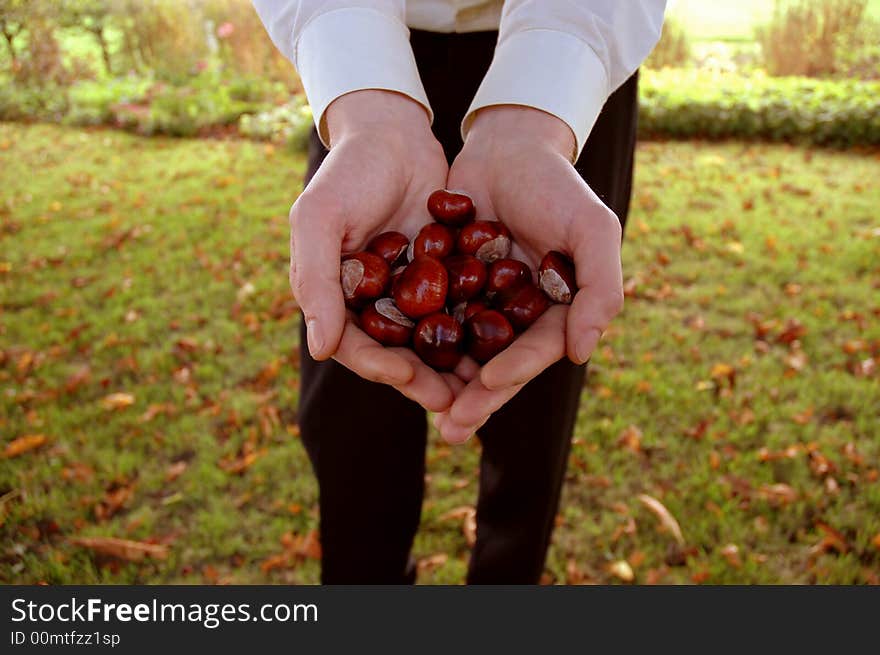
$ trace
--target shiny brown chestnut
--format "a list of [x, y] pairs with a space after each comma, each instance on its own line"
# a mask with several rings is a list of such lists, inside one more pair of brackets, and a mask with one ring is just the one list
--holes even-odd
[[447, 297], [447, 302], [452, 306], [475, 297], [481, 292], [486, 282], [487, 273], [485, 264], [474, 256], [468, 255], [455, 255], [445, 259], [443, 263], [447, 270], [449, 278], [449, 285]]
[[386, 346], [404, 346], [410, 344], [415, 324], [396, 307], [392, 299], [386, 297], [377, 300], [366, 307], [360, 315], [359, 319], [360, 325], [364, 332], [380, 343]]
[[417, 323], [413, 336], [413, 345], [416, 352], [423, 361], [436, 370], [443, 371], [453, 370], [463, 356], [464, 329], [453, 317], [447, 314], [438, 312], [423, 318]]
[[487, 362], [513, 342], [515, 334], [510, 322], [500, 312], [493, 310], [484, 310], [475, 314], [465, 322], [467, 352], [473, 359], [482, 364]]
[[465, 193], [441, 189], [433, 192], [428, 198], [427, 207], [429, 212], [437, 222], [454, 227], [460, 227], [474, 219], [475, 215], [475, 208], [472, 199]]
[[397, 307], [407, 316], [412, 319], [417, 319], [439, 311], [444, 307], [448, 288], [448, 274], [442, 263], [433, 257], [419, 256], [401, 272], [395, 281], [392, 290], [392, 297]]
[[496, 309], [502, 313], [517, 331], [522, 331], [529, 327], [549, 307], [550, 302], [545, 294], [536, 286], [530, 283], [522, 285], [498, 295], [495, 303]]
[[389, 281], [390, 275], [390, 268], [383, 258], [371, 252], [362, 251], [345, 256], [341, 262], [340, 273], [340, 279], [346, 305], [352, 308], [358, 308], [370, 301], [382, 295]]
[[427, 256], [442, 259], [451, 254], [455, 246], [455, 235], [451, 228], [439, 223], [429, 223], [422, 227], [410, 246], [407, 253], [409, 262], [419, 256]]
[[404, 234], [394, 231], [388, 231], [380, 234], [374, 237], [367, 245], [366, 250], [378, 255], [384, 259], [389, 266], [393, 268], [406, 263], [405, 254], [410, 241]]
[[575, 270], [573, 263], [568, 257], [557, 251], [550, 251], [543, 257], [539, 267], [539, 286], [551, 300], [557, 303], [570, 304], [577, 290]]
[[492, 262], [489, 266], [485, 290], [488, 297], [492, 297], [496, 293], [508, 291], [522, 284], [532, 282], [532, 274], [530, 268], [524, 262], [514, 259], [504, 258]]
[[464, 226], [459, 233], [457, 241], [457, 248], [459, 253], [473, 255], [485, 263], [489, 264], [499, 259], [507, 257], [511, 248], [511, 236], [509, 231], [500, 221], [475, 221]]

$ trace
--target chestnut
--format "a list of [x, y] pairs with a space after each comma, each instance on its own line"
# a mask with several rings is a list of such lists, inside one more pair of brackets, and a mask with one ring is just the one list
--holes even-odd
[[491, 309], [480, 311], [469, 318], [465, 324], [467, 349], [468, 353], [473, 359], [482, 364], [487, 362], [500, 352], [509, 346], [514, 341], [514, 330], [510, 323], [500, 312]]
[[359, 317], [360, 325], [364, 332], [380, 343], [387, 346], [404, 346], [409, 344], [413, 333], [414, 323], [401, 312], [394, 304], [393, 299], [385, 297], [377, 300], [366, 307]]
[[447, 314], [438, 312], [422, 318], [415, 327], [413, 338], [414, 349], [423, 361], [436, 370], [445, 371], [454, 369], [463, 355], [464, 329], [453, 317]]
[[474, 219], [475, 213], [474, 204], [470, 196], [464, 193], [441, 189], [433, 192], [428, 198], [427, 207], [429, 212], [434, 219], [440, 223], [455, 227], [460, 227]]
[[532, 274], [530, 268], [524, 262], [514, 259], [505, 258], [494, 261], [489, 265], [486, 286], [486, 295], [491, 298], [496, 293], [503, 292], [532, 281]]
[[521, 331], [529, 327], [549, 307], [550, 302], [545, 294], [533, 283], [522, 285], [498, 295], [496, 299], [496, 309], [502, 313], [516, 330]]
[[446, 300], [448, 285], [448, 275], [446, 269], [440, 261], [431, 257], [419, 256], [404, 269], [395, 280], [392, 290], [392, 297], [397, 307], [409, 318], [417, 319], [439, 311], [443, 308]]
[[406, 263], [404, 256], [410, 241], [404, 234], [394, 231], [388, 231], [380, 234], [374, 237], [367, 245], [366, 250], [382, 257], [391, 268]]
[[352, 308], [357, 308], [362, 306], [367, 302], [381, 296], [389, 282], [390, 274], [389, 266], [382, 257], [370, 252], [362, 251], [345, 256], [341, 262], [340, 273], [340, 279], [346, 305]]
[[557, 303], [570, 304], [577, 289], [574, 264], [568, 257], [557, 251], [550, 251], [541, 260], [539, 268], [539, 286], [549, 298]]
[[432, 223], [424, 225], [410, 245], [407, 255], [410, 261], [419, 256], [427, 256], [442, 259], [452, 253], [455, 245], [455, 235], [451, 228], [439, 223]]
[[458, 252], [475, 256], [486, 264], [507, 257], [511, 248], [511, 238], [509, 230], [500, 221], [475, 221], [464, 226], [459, 233], [457, 241]]
[[463, 324], [475, 314], [490, 308], [483, 300], [475, 299], [466, 302], [462, 302], [456, 305], [453, 309], [453, 315], [458, 322]]
[[443, 260], [448, 273], [449, 283], [447, 302], [451, 304], [458, 304], [477, 296], [481, 291], [486, 282], [487, 273], [485, 264], [474, 256], [468, 255], [455, 255]]

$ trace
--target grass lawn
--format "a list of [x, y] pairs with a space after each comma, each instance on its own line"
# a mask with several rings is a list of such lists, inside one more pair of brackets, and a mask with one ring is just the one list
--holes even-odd
[[[298, 315], [287, 286], [287, 209], [301, 187], [304, 159], [256, 142], [143, 139], [122, 133], [0, 123], [0, 450], [0, 581], [28, 583], [158, 582], [313, 583], [316, 579], [317, 492], [296, 427]], [[587, 385], [547, 575], [548, 582], [622, 581], [673, 583], [880, 583], [880, 215], [880, 156], [778, 146], [692, 143], [644, 143], [639, 148], [636, 192], [624, 251], [628, 304], [596, 355]], [[428, 495], [416, 548], [423, 583], [461, 583], [466, 569], [469, 508], [474, 504], [479, 443], [450, 449], [433, 436], [429, 457]], [[649, 494], [678, 521], [682, 544], [638, 495]], [[121, 545], [86, 539], [111, 536], [134, 542]]]

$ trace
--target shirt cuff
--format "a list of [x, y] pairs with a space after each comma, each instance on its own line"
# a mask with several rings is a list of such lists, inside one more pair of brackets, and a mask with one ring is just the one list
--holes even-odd
[[422, 104], [433, 122], [433, 115], [421, 81], [410, 44], [408, 30], [404, 24], [394, 18], [370, 9], [352, 8], [335, 10], [316, 16], [303, 30], [294, 50], [295, 61], [318, 128], [318, 133], [325, 146], [330, 146], [324, 113], [329, 104], [342, 95], [356, 90], [379, 89], [399, 92]]
[[530, 106], [554, 115], [570, 127], [575, 137], [576, 145], [573, 161], [577, 159], [608, 96], [608, 77], [604, 65], [593, 49], [584, 41], [568, 33], [549, 29], [531, 29], [510, 35], [499, 43], [492, 63], [462, 123], [462, 135], [465, 139], [475, 112], [484, 107], [505, 104]]

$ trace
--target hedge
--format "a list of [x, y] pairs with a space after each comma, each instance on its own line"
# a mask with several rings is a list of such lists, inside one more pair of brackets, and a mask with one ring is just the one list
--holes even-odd
[[684, 69], [667, 69], [660, 71], [643, 71], [640, 81], [640, 134], [645, 137], [684, 138], [730, 138], [801, 142], [830, 146], [880, 145], [880, 83], [855, 80], [829, 80], [799, 77], [771, 77], [758, 73], [749, 76]]
[[[789, 77], [775, 78], [760, 74], [742, 75], [687, 69], [665, 69], [661, 71], [642, 70], [639, 122], [641, 137], [680, 138], [730, 138], [796, 142], [839, 147], [880, 145], [880, 82]], [[0, 120], [36, 120], [59, 121], [77, 125], [102, 124], [113, 125], [146, 134], [195, 135], [219, 127], [238, 130], [245, 137], [285, 142], [295, 149], [303, 148], [311, 117], [300, 96], [279, 105], [280, 88], [256, 79], [225, 79], [213, 72], [193, 77], [186, 87], [173, 87], [148, 80], [125, 78], [108, 81], [84, 81], [68, 88], [27, 89], [13, 84], [0, 84]]]

